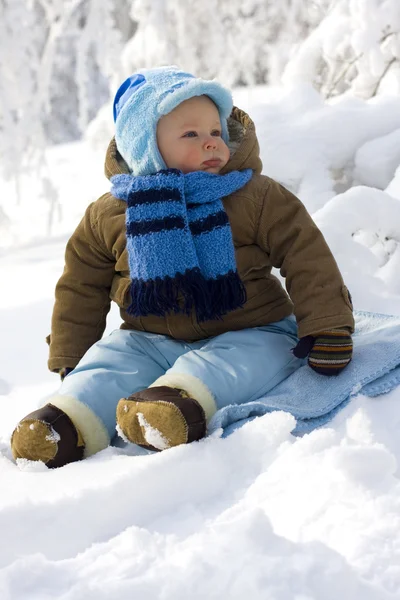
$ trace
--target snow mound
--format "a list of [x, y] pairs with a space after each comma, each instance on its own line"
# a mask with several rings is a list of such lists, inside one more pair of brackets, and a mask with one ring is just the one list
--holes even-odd
[[[375, 408], [372, 401], [364, 397], [334, 428], [317, 431], [299, 440], [289, 435], [295, 420], [285, 413], [272, 413], [250, 423], [226, 439], [211, 439], [148, 456], [128, 456], [121, 450], [109, 448], [93, 458], [58, 470], [17, 471], [7, 466], [1, 473], [6, 492], [1, 499], [0, 527], [7, 542], [0, 550], [0, 588], [3, 598], [29, 598], [33, 589], [38, 598], [110, 599], [122, 595], [153, 599], [242, 598], [244, 593], [253, 600], [262, 599], [325, 598], [335, 600], [339, 597], [382, 600], [396, 597], [400, 584], [400, 545], [398, 541], [400, 497], [397, 460], [375, 430], [372, 417]], [[391, 408], [387, 396], [380, 410]]]

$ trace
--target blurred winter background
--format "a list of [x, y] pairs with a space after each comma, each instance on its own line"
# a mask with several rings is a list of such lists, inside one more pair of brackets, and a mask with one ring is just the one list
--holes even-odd
[[[0, 599], [114, 599], [122, 596], [169, 600], [204, 598], [266, 600], [382, 600], [400, 597], [400, 460], [398, 390], [376, 401], [360, 396], [328, 427], [297, 440], [291, 435], [294, 420], [281, 412], [258, 419], [226, 440], [214, 439], [153, 456], [129, 456], [129, 452], [110, 448], [89, 460], [54, 471], [28, 464], [16, 466], [10, 459], [9, 438], [16, 421], [58, 387], [55, 376], [47, 372], [45, 336], [48, 332], [55, 284], [62, 270], [64, 245], [88, 204], [110, 188], [103, 174], [104, 152], [113, 133], [112, 98], [121, 81], [138, 68], [174, 63], [204, 78], [216, 78], [233, 89], [235, 103], [250, 113], [256, 124], [265, 172], [300, 196], [326, 236], [352, 294], [357, 309], [400, 315], [400, 0], [0, 0], [0, 436], [0, 538]], [[118, 326], [118, 315], [112, 311], [107, 330]]]

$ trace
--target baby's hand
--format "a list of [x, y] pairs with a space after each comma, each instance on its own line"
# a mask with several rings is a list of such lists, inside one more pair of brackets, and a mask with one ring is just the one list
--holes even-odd
[[351, 336], [348, 330], [344, 329], [335, 329], [324, 331], [313, 336], [307, 336], [301, 339], [293, 350], [293, 354], [298, 358], [304, 358], [308, 355], [308, 363], [311, 368], [318, 373], [329, 376], [333, 375], [337, 375], [348, 365], [352, 358], [353, 345]]

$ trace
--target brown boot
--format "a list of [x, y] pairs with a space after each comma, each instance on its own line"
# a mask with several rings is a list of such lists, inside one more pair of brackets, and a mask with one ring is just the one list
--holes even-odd
[[153, 450], [162, 450], [201, 439], [206, 435], [206, 419], [204, 410], [198, 402], [188, 396], [185, 391], [165, 386], [147, 388], [126, 398], [121, 399], [117, 406], [117, 423], [124, 437], [131, 442]]
[[12, 435], [11, 442], [12, 453], [15, 459], [22, 458], [33, 461], [42, 461], [50, 468], [61, 467], [68, 463], [82, 460], [85, 446], [82, 437], [69, 417], [60, 409], [48, 403], [42, 408], [30, 413], [19, 422]]

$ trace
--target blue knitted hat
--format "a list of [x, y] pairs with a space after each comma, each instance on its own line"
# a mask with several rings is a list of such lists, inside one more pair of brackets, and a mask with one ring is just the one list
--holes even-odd
[[225, 142], [229, 140], [227, 125], [227, 120], [233, 107], [232, 96], [228, 90], [215, 81], [200, 79], [173, 66], [151, 69], [144, 69], [128, 78], [120, 87], [116, 94], [113, 107], [116, 126], [115, 138], [118, 150], [134, 175], [149, 175], [167, 167], [158, 149], [156, 135], [157, 123], [162, 116], [168, 114], [182, 102], [196, 96], [206, 95], [215, 103], [219, 111], [222, 129], [222, 137]]

